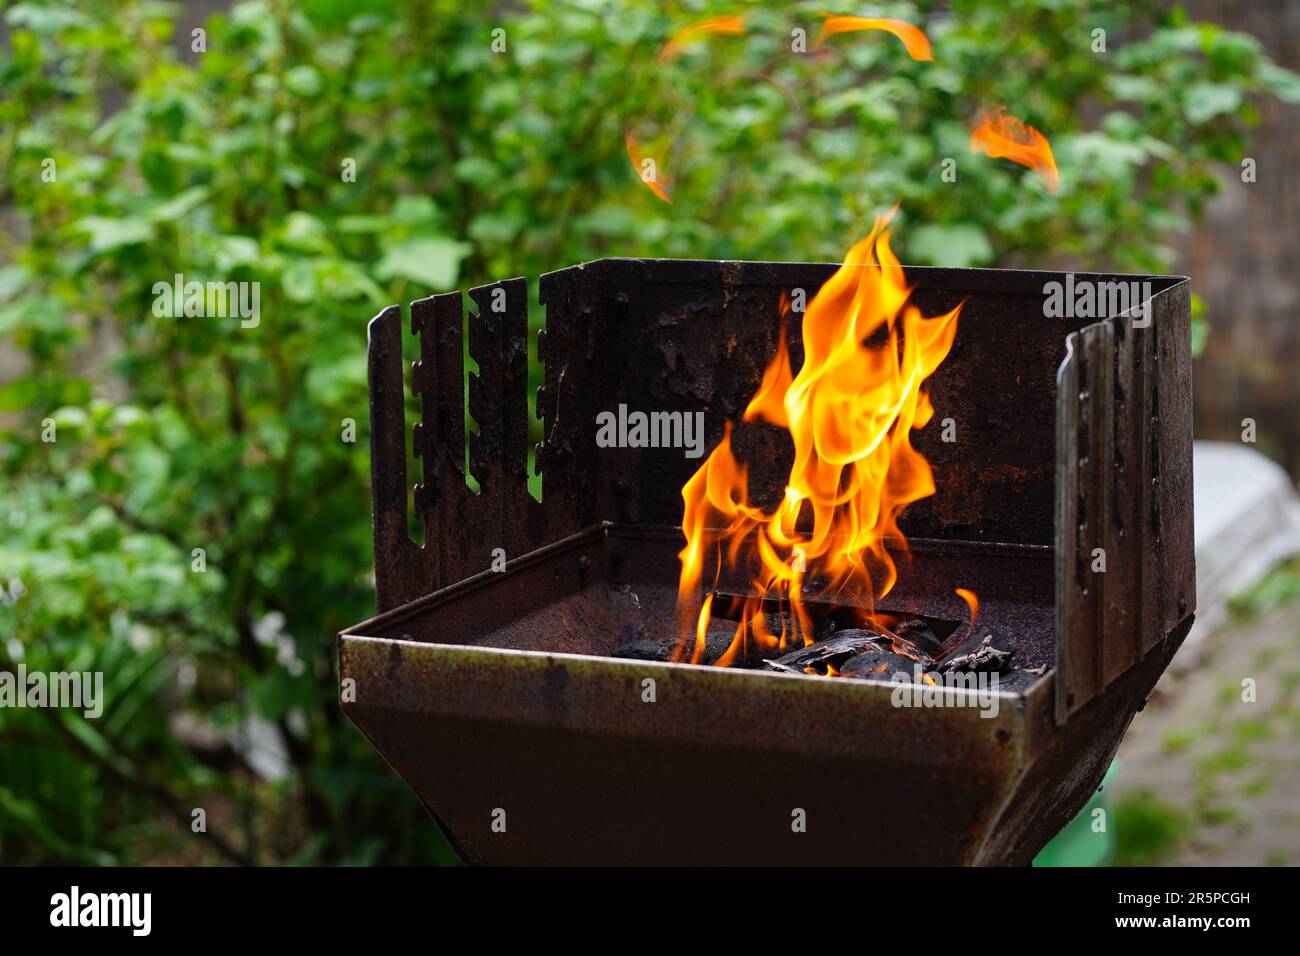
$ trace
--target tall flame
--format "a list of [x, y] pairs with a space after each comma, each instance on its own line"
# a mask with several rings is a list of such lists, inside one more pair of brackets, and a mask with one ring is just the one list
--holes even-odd
[[976, 152], [983, 152], [993, 158], [1005, 158], [1035, 171], [1050, 192], [1059, 189], [1059, 175], [1049, 141], [1041, 132], [1012, 115], [1005, 114], [1005, 106], [994, 111], [982, 114], [972, 130], [971, 149]]
[[714, 555], [715, 581], [724, 563], [750, 570], [755, 593], [746, 602], [725, 662], [745, 653], [750, 640], [764, 646], [784, 646], [794, 635], [769, 633], [762, 612], [764, 597], [774, 597], [791, 611], [807, 644], [812, 630], [803, 599], [804, 580], [813, 576], [828, 592], [851, 591], [857, 604], [871, 611], [894, 585], [897, 571], [887, 546], [906, 546], [896, 520], [906, 507], [936, 490], [930, 466], [910, 444], [910, 430], [926, 426], [934, 410], [921, 386], [947, 356], [955, 336], [960, 305], [947, 314], [926, 319], [910, 301], [902, 267], [889, 246], [888, 218], [877, 221], [870, 234], [851, 248], [843, 264], [808, 305], [802, 320], [803, 364], [795, 375], [784, 334], [743, 419], [765, 421], [790, 431], [795, 453], [782, 501], [771, 514], [749, 502], [747, 469], [733, 455], [730, 423], [723, 439], [683, 488], [684, 511], [678, 607], [683, 629], [674, 659], [700, 662], [713, 606], [712, 589], [700, 608], [700, 589], [708, 558]]

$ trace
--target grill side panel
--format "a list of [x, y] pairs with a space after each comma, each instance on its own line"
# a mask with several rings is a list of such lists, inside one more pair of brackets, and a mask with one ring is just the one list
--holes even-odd
[[1104, 690], [1195, 614], [1195, 581], [1192, 494], [1190, 284], [1184, 280], [1156, 293], [1145, 306], [1094, 324], [1069, 337], [1066, 357], [1058, 370], [1056, 495], [1057, 665], [1056, 720], [1062, 723]]

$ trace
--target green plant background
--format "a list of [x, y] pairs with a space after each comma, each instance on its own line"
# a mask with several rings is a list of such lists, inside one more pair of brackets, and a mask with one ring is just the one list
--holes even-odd
[[[0, 861], [439, 863], [453, 858], [416, 800], [338, 711], [334, 634], [373, 611], [365, 379], [365, 321], [387, 303], [517, 275], [539, 273], [605, 255], [833, 260], [897, 201], [897, 248], [904, 263], [1170, 270], [1171, 237], [1195, 221], [1221, 170], [1241, 163], [1259, 95], [1300, 101], [1300, 79], [1268, 61], [1254, 38], [1193, 22], [1162, 4], [1032, 0], [886, 4], [840, 12], [898, 16], [926, 27], [936, 62], [914, 63], [887, 33], [848, 33], [814, 56], [789, 52], [794, 26], [814, 36], [824, 4], [525, 2], [496, 8], [445, 0], [245, 1], [205, 21], [206, 52], [194, 53], [183, 8], [160, 2], [9, 3], [0, 69], [0, 339], [15, 371], [0, 380], [0, 667], [104, 671], [108, 709], [99, 721], [66, 711], [0, 710]], [[968, 124], [980, 109], [1002, 104], [1049, 135], [1063, 182], [1052, 195], [1026, 169], [968, 152]], [[152, 286], [174, 276], [261, 283], [261, 323], [154, 316]], [[673, 204], [661, 204], [638, 180], [624, 152], [624, 123], [672, 133]], [[746, 12], [748, 36], [701, 39], [665, 69], [654, 54], [674, 29], [709, 15]], [[256, 757], [268, 739], [284, 742], [272, 773]], [[957, 183], [940, 179], [943, 158], [957, 160]], [[506, 29], [507, 53], [491, 52], [496, 27]], [[1092, 52], [1094, 29], [1107, 30], [1107, 52]], [[356, 443], [340, 439], [347, 418], [359, 423]], [[194, 807], [206, 811], [206, 833], [193, 833]], [[206, 572], [192, 571], [194, 548], [205, 549]], [[45, 419], [54, 419], [57, 442], [41, 441]]]

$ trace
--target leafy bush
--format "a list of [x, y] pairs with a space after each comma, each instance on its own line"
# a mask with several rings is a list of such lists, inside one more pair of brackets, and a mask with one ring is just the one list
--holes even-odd
[[[1170, 268], [1173, 255], [1161, 236], [1186, 227], [1215, 188], [1215, 164], [1240, 164], [1255, 93], [1298, 98], [1300, 80], [1269, 62], [1255, 40], [1137, 2], [1122, 10], [1070, 0], [889, 4], [890, 14], [926, 25], [936, 62], [913, 62], [886, 33], [843, 34], [807, 56], [790, 53], [791, 28], [815, 38], [821, 2], [747, 12], [747, 36], [704, 38], [661, 67], [654, 52], [676, 26], [737, 8], [705, 3], [532, 2], [489, 9], [449, 0], [371, 0], [362, 16], [343, 0], [251, 0], [207, 21], [202, 53], [177, 29], [178, 7], [144, 0], [86, 0], [72, 5], [21, 3], [8, 7], [9, 47], [0, 60], [0, 213], [10, 225], [0, 247], [0, 339], [20, 370], [1, 385], [0, 650], [4, 667], [105, 672], [109, 707], [99, 721], [66, 711], [0, 711], [0, 853], [7, 862], [192, 860], [388, 862], [450, 859], [416, 801], [338, 712], [333, 635], [372, 610], [364, 334], [366, 320], [386, 303], [609, 255], [832, 260], [861, 233], [873, 214], [901, 202], [899, 248], [904, 261], [956, 265], [1066, 264], [1143, 271]], [[1024, 169], [969, 153], [967, 125], [980, 109], [1003, 104], [1052, 138], [1064, 185], [1051, 195]], [[260, 322], [155, 315], [155, 284], [185, 279], [260, 283]], [[672, 205], [661, 203], [638, 180], [624, 152], [624, 124], [671, 142]], [[208, 812], [203, 840], [191, 831], [194, 807]], [[957, 159], [957, 182], [939, 176], [944, 157]], [[1107, 30], [1107, 53], [1092, 52], [1095, 28]], [[491, 50], [495, 27], [506, 29], [506, 53]], [[342, 440], [345, 418], [359, 423], [356, 443]]]

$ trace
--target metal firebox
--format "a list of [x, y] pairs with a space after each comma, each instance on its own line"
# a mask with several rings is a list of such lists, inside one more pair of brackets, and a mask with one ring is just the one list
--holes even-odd
[[[700, 464], [677, 449], [597, 447], [596, 415], [619, 407], [703, 413], [710, 449], [754, 394], [784, 322], [796, 368], [802, 356], [797, 314], [781, 318], [781, 297], [802, 288], [809, 300], [837, 265], [609, 259], [546, 274], [539, 287], [547, 325], [538, 345], [546, 376], [536, 402], [545, 432], [536, 454], [545, 492], [540, 503], [527, 492], [527, 282], [519, 278], [471, 290], [469, 410], [478, 426], [467, 451], [478, 493], [466, 487], [461, 294], [437, 295], [410, 305], [421, 356], [410, 376], [422, 410], [412, 440], [423, 469], [409, 516], [401, 309], [387, 308], [369, 326], [377, 616], [340, 634], [343, 708], [423, 801], [465, 860], [488, 864], [1025, 864], [1089, 800], [1130, 722], [1190, 627], [1194, 610], [1189, 289], [1185, 278], [907, 268], [914, 301], [929, 315], [964, 303], [952, 351], [929, 383], [937, 420], [950, 420], [958, 440], [943, 441], [936, 421], [912, 437], [935, 471], [938, 493], [912, 507], [901, 522], [911, 546], [884, 607], [956, 621], [964, 612], [951, 587], [958, 582], [981, 595], [981, 620], [1014, 645], [1021, 667], [1044, 669], [1028, 686], [999, 694], [996, 717], [971, 706], [898, 708], [889, 683], [610, 658], [628, 636], [673, 632], [683, 484]], [[1048, 283], [1149, 283], [1149, 299], [1103, 320], [1044, 317]], [[780, 493], [783, 448], [770, 431], [736, 437], [758, 499]], [[423, 521], [423, 547], [408, 536], [408, 517]]]

